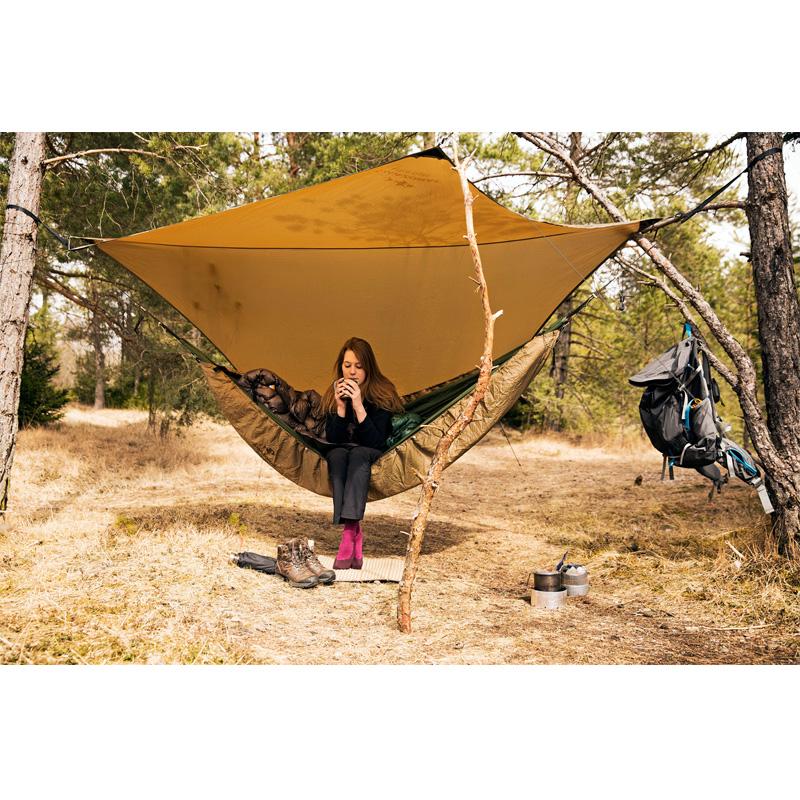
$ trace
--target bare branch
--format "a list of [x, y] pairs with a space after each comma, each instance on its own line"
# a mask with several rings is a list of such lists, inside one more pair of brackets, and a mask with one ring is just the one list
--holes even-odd
[[37, 270], [35, 274], [38, 279], [44, 272], [66, 278], [75, 279], [79, 279], [102, 282], [128, 293], [132, 291], [131, 287], [123, 283], [96, 274], [73, 272], [69, 272], [55, 268], [50, 266]]
[[[743, 201], [732, 201], [730, 202], [725, 202], [710, 204], [701, 209], [700, 212], [716, 211], [720, 210], [733, 209], [746, 210], [746, 203]], [[683, 220], [684, 215], [676, 215], [671, 217], [665, 218], [647, 228], [649, 234], [662, 228]]]
[[[647, 281], [656, 286], [673, 301], [685, 320], [697, 327], [697, 321], [686, 304], [668, 285], [663, 279], [621, 259], [616, 259], [623, 269], [639, 275], [647, 279]], [[704, 345], [703, 349], [711, 365], [735, 391], [739, 383], [737, 377]]]
[[564, 173], [540, 171], [533, 172], [515, 172], [501, 173], [482, 177], [472, 181], [473, 185], [482, 181], [505, 177], [539, 177], [567, 179], [571, 177], [568, 173]]
[[687, 163], [705, 156], [709, 156], [728, 147], [733, 142], [746, 136], [745, 132], [738, 132], [720, 143], [710, 148], [695, 151], [688, 156], [684, 158], [669, 162], [669, 168], [673, 168], [678, 165]]
[[690, 163], [694, 161], [701, 160], [700, 166], [687, 178], [683, 182], [684, 187], [688, 186], [694, 180], [705, 171], [708, 166], [711, 156], [715, 153], [723, 150], [734, 141], [745, 136], [745, 133], [737, 133], [727, 139], [719, 144], [709, 148], [695, 151], [686, 157], [661, 163], [662, 168], [655, 174], [655, 181], [657, 182], [666, 175], [672, 173], [679, 167]]
[[96, 304], [74, 292], [61, 282], [49, 276], [39, 273], [36, 277], [37, 281], [53, 291], [58, 293], [75, 304], [90, 311], [105, 322], [120, 338], [132, 343], [137, 342], [138, 338], [119, 325], [115, 319], [101, 310]]
[[[41, 162], [43, 166], [48, 167], [66, 161], [74, 160], [85, 156], [112, 153], [119, 153], [136, 154], [156, 158], [162, 160], [170, 160], [169, 157], [151, 151], [132, 148], [100, 148], [98, 149], [92, 149], [64, 155], [48, 159]], [[177, 145], [174, 149], [191, 150], [200, 150], [200, 146]]]
[[85, 156], [112, 153], [123, 153], [144, 155], [162, 160], [168, 160], [167, 157], [150, 151], [130, 148], [102, 148], [83, 151], [47, 159], [42, 162], [43, 166], [48, 167], [66, 161], [74, 160]]

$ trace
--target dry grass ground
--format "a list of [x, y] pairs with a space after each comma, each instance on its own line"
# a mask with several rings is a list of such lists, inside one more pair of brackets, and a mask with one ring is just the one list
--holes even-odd
[[[741, 485], [730, 486], [711, 504], [706, 499], [706, 482], [686, 472], [673, 483], [660, 483], [658, 454], [645, 446], [591, 448], [553, 439], [511, 436], [521, 468], [500, 433], [494, 432], [449, 470], [435, 502], [414, 595], [414, 633], [402, 636], [395, 628], [396, 584], [339, 584], [306, 591], [291, 588], [279, 578], [233, 567], [228, 554], [244, 549], [274, 555], [277, 542], [298, 534], [316, 539], [318, 552], [334, 553], [339, 531], [330, 524], [330, 501], [301, 490], [264, 465], [231, 428], [207, 421], [164, 443], [148, 435], [143, 413], [72, 408], [59, 429], [22, 431], [12, 478], [11, 510], [0, 524], [0, 663], [485, 663], [796, 663], [800, 654], [800, 570], [763, 550], [762, 515], [754, 492]], [[525, 587], [531, 569], [552, 567], [565, 550], [591, 570], [591, 594], [556, 613], [532, 609]], [[365, 526], [367, 555], [403, 555], [408, 521], [416, 504], [417, 490], [369, 506]]]

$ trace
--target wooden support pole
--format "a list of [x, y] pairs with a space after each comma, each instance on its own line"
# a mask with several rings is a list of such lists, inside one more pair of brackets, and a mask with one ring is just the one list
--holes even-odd
[[459, 145], [456, 139], [454, 163], [459, 176], [465, 204], [466, 236], [473, 260], [474, 274], [484, 313], [484, 346], [479, 365], [479, 374], [476, 387], [463, 411], [443, 435], [438, 444], [420, 491], [420, 497], [413, 518], [407, 549], [403, 573], [398, 592], [397, 621], [399, 629], [405, 633], [411, 633], [411, 596], [428, 519], [433, 500], [441, 482], [441, 476], [452, 444], [471, 421], [488, 388], [491, 377], [494, 323], [503, 311], [492, 313], [477, 240], [474, 228], [472, 209], [473, 194], [465, 173], [470, 159], [462, 160], [458, 152]]

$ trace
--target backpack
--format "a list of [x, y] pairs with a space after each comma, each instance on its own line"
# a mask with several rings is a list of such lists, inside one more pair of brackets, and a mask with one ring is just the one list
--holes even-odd
[[[713, 483], [710, 496], [734, 475], [757, 489], [765, 511], [770, 514], [773, 509], [754, 459], [747, 451], [724, 436], [729, 429], [717, 414], [716, 403], [720, 402], [719, 386], [711, 376], [708, 361], [702, 349], [698, 330], [687, 322], [684, 327], [685, 338], [651, 362], [642, 370], [628, 379], [632, 385], [644, 389], [639, 405], [640, 418], [650, 442], [663, 455], [662, 481], [668, 468], [670, 479], [674, 479], [674, 467], [693, 468]], [[723, 476], [717, 463], [725, 467], [728, 474]]]

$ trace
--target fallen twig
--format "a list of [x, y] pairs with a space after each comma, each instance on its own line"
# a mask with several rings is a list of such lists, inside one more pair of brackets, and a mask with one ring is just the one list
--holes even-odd
[[726, 545], [731, 548], [731, 549], [740, 559], [744, 560], [745, 556], [734, 546], [728, 541], [725, 541]]
[[705, 629], [721, 631], [741, 631], [759, 629], [776, 626], [781, 624], [777, 622], [771, 623], [765, 623], [751, 626], [733, 627], [721, 627], [709, 626], [694, 622], [692, 624]]

